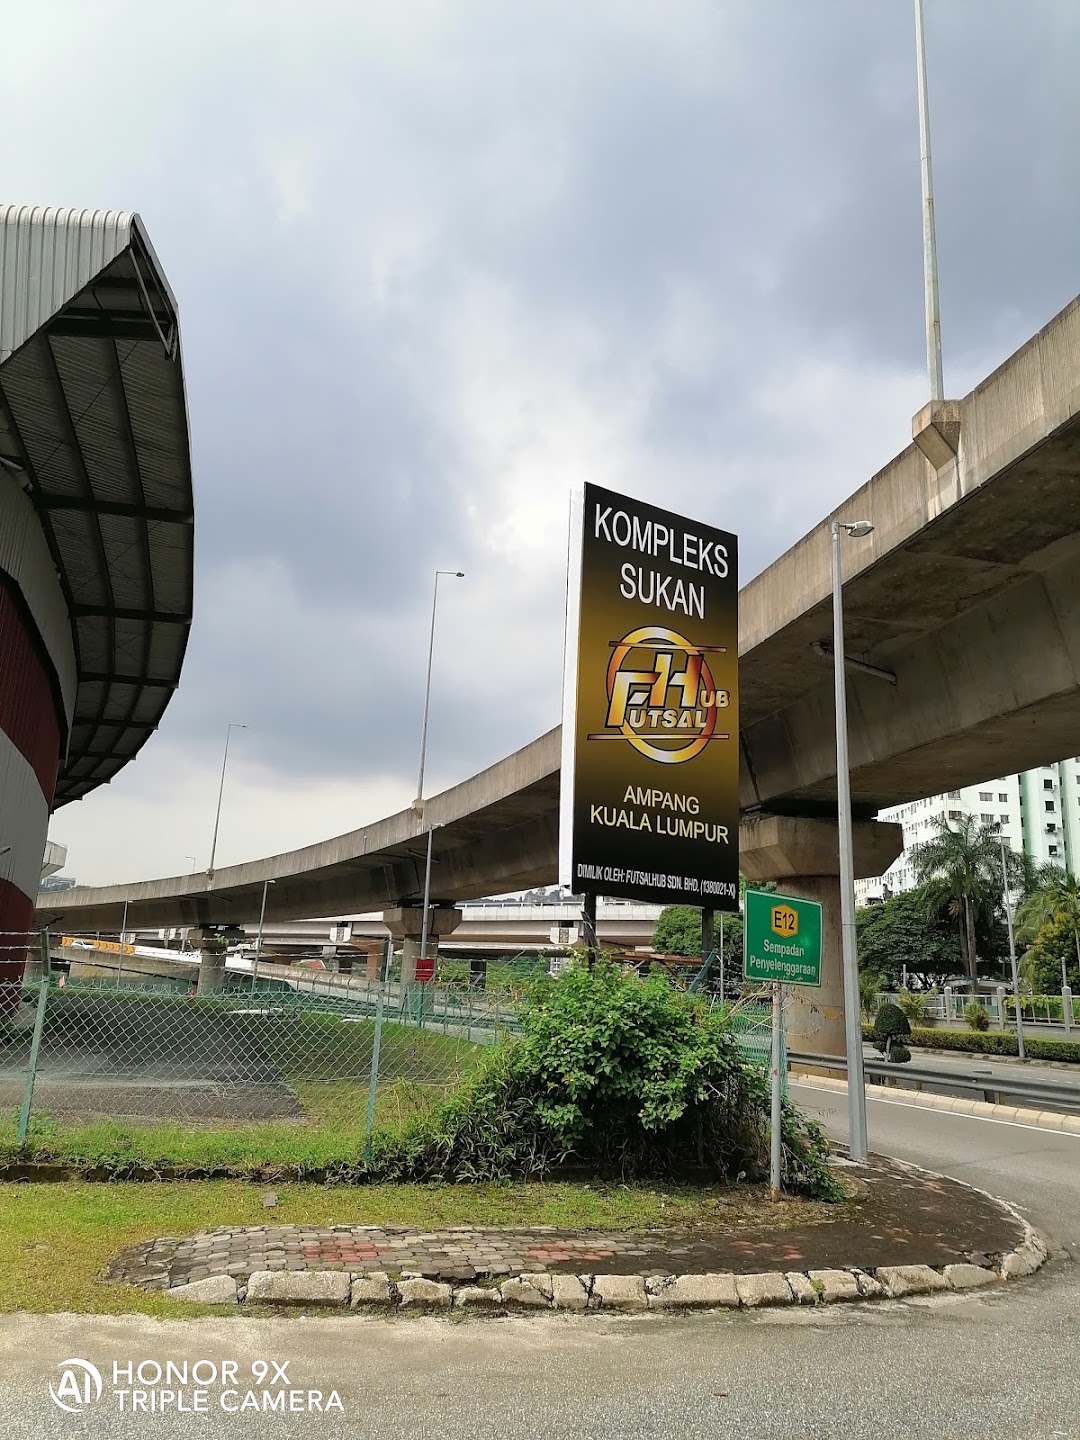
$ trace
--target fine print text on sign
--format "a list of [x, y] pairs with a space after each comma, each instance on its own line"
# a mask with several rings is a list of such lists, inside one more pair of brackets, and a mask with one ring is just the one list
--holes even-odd
[[735, 910], [738, 903], [738, 832], [737, 541], [733, 535], [588, 484], [574, 499], [564, 704], [560, 856], [560, 879], [575, 890], [633, 899]]
[[822, 911], [821, 904], [800, 898], [747, 889], [745, 894], [744, 959], [746, 979], [814, 986], [820, 986]]

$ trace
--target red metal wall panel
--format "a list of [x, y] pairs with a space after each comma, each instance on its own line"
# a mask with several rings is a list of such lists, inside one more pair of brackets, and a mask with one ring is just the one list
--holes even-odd
[[26, 624], [7, 577], [0, 573], [0, 727], [34, 770], [47, 802], [52, 803], [59, 760], [60, 728], [55, 699], [48, 669], [37, 649], [37, 639]]
[[18, 1005], [29, 936], [34, 920], [34, 902], [8, 880], [0, 879], [0, 1018], [11, 1014]]

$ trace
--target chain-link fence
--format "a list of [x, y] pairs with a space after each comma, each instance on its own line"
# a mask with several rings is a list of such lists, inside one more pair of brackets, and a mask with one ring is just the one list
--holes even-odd
[[[402, 983], [400, 957], [377, 955], [360, 972], [324, 967], [308, 955], [230, 956], [212, 991], [200, 993], [199, 955], [71, 936], [54, 937], [51, 952], [43, 936], [24, 937], [31, 949], [20, 991], [0, 1019], [0, 1138], [9, 1152], [30, 1137], [64, 1154], [118, 1154], [152, 1163], [274, 1162], [319, 1166], [331, 1156], [358, 1158], [380, 1126], [399, 1127], [446, 1095], [471, 1071], [486, 1048], [518, 1029], [521, 999], [538, 975], [549, 973], [549, 957], [532, 955], [476, 961], [441, 958], [427, 983]], [[748, 1063], [769, 1067], [772, 1028], [767, 1005], [737, 1005], [731, 1015], [739, 1047]]]

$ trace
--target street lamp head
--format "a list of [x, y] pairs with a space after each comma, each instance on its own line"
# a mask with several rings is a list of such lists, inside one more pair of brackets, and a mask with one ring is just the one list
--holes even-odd
[[870, 521], [863, 520], [852, 522], [841, 522], [841, 527], [853, 538], [864, 538], [874, 531], [874, 526]]
[[454, 572], [457, 579], [458, 578], [465, 578], [465, 572]]

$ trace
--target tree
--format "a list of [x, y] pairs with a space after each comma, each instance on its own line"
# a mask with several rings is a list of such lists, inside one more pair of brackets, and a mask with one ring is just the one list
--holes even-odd
[[702, 946], [702, 919], [700, 909], [688, 906], [667, 906], [662, 911], [657, 921], [654, 936], [654, 947], [658, 953], [688, 956], [700, 955]]
[[[658, 919], [654, 935], [654, 947], [659, 954], [696, 955], [701, 954], [702, 940], [702, 912], [698, 907], [684, 906], [668, 906], [663, 909]], [[742, 953], [742, 916], [724, 913], [722, 918], [724, 942], [723, 947], [725, 961]], [[721, 915], [716, 914], [715, 937], [718, 943], [720, 937]]]
[[[1080, 972], [1080, 883], [1075, 875], [1068, 875], [1056, 865], [1048, 864], [1037, 872], [1034, 884], [1017, 910], [1016, 919], [1017, 940], [1030, 945], [1025, 961], [1025, 973], [1030, 980], [1036, 970], [1041, 978], [1037, 989], [1044, 992], [1066, 982], [1070, 968]], [[1051, 977], [1046, 973], [1055, 960], [1058, 967], [1056, 975]]]
[[1024, 978], [1035, 994], [1055, 993], [1065, 982], [1075, 992], [1080, 989], [1080, 965], [1076, 954], [1074, 925], [1066, 915], [1060, 915], [1041, 926], [1022, 959], [1022, 969]]
[[[978, 821], [972, 816], [962, 817], [954, 823], [940, 815], [934, 820], [935, 833], [926, 841], [916, 847], [913, 854], [916, 877], [923, 892], [926, 914], [940, 918], [945, 914], [958, 922], [961, 948], [965, 968], [972, 981], [977, 978], [978, 950], [976, 934], [978, 926], [993, 922], [1001, 902], [1002, 881], [1000, 840], [996, 825]], [[1020, 888], [1024, 879], [1023, 860], [1008, 850], [1006, 864], [1010, 882]]]
[[934, 977], [955, 973], [961, 962], [961, 951], [956, 923], [928, 916], [926, 897], [920, 889], [894, 895], [883, 904], [865, 907], [856, 913], [857, 942], [860, 968], [875, 973], [893, 985], [899, 984], [904, 971], [928, 987]]

